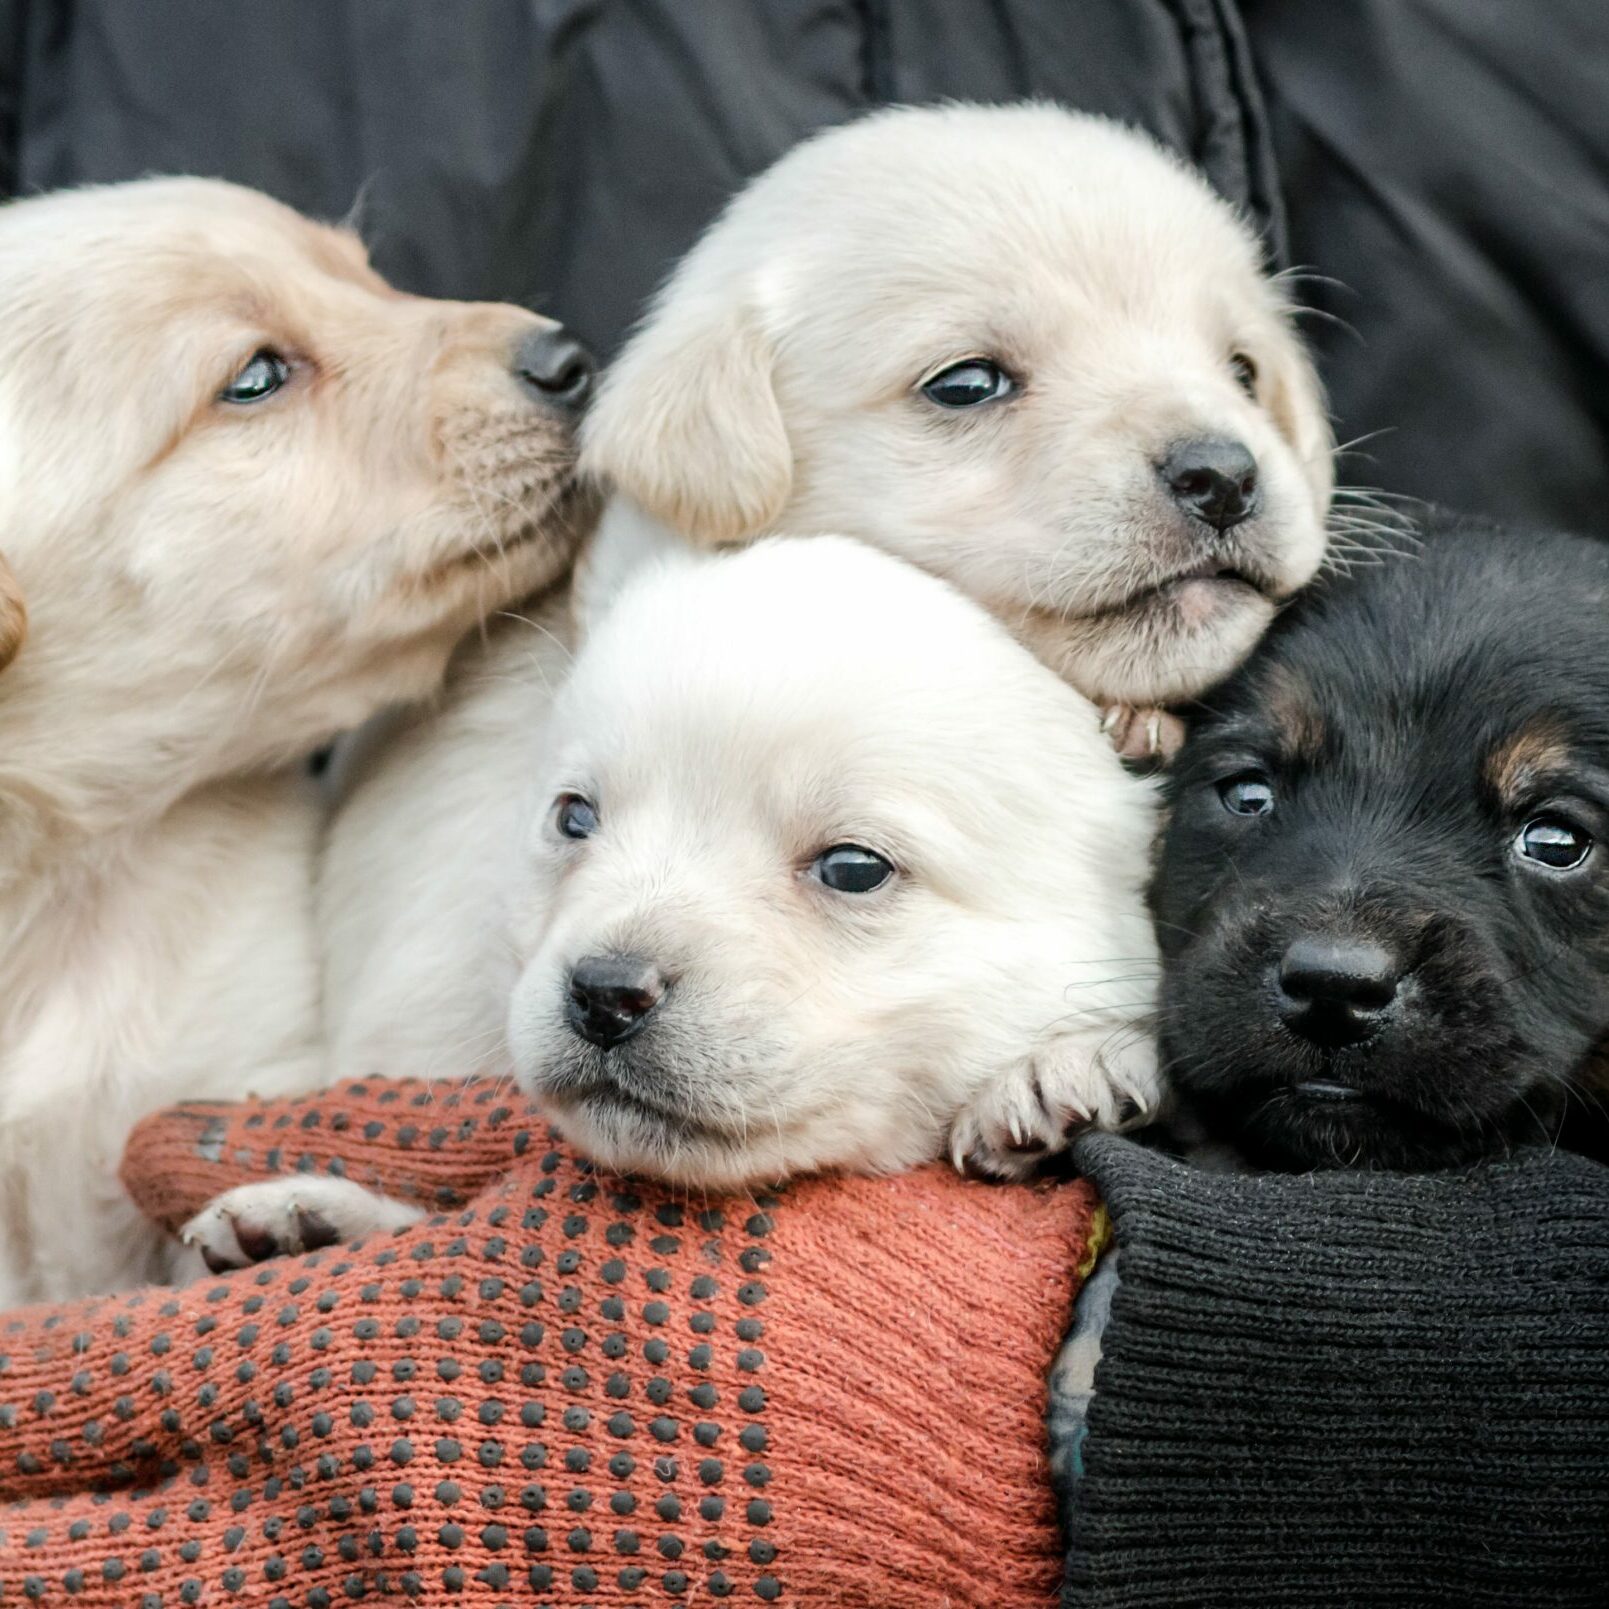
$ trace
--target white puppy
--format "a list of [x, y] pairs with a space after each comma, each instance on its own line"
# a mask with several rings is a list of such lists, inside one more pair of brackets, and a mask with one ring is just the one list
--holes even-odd
[[767, 531], [845, 531], [946, 577], [993, 610], [1050, 665], [1097, 702], [1160, 703], [1195, 695], [1245, 655], [1284, 599], [1320, 566], [1332, 479], [1331, 439], [1318, 387], [1279, 287], [1262, 273], [1255, 238], [1201, 178], [1146, 137], [1096, 117], [1031, 105], [890, 110], [808, 139], [743, 191], [681, 263], [608, 374], [583, 429], [583, 466], [695, 542], [729, 542]]
[[159, 1274], [159, 1240], [118, 1190], [115, 1171], [128, 1128], [143, 1113], [181, 1098], [283, 1092], [324, 1077], [311, 882], [320, 814], [292, 762], [391, 699], [422, 696], [438, 681], [455, 640], [492, 606], [549, 582], [569, 562], [573, 448], [564, 397], [585, 379], [556, 327], [512, 307], [442, 303], [398, 295], [368, 268], [360, 242], [235, 186], [165, 179], [24, 201], [0, 213], [0, 547], [0, 808], [0, 1303], [63, 1296]]
[[1142, 896], [1154, 817], [1150, 793], [1104, 744], [1090, 708], [953, 589], [854, 542], [778, 541], [701, 565], [660, 566], [628, 590], [590, 637], [559, 694], [538, 751], [536, 801], [514, 869], [512, 940], [520, 973], [508, 1019], [516, 1070], [575, 1141], [608, 1166], [722, 1186], [826, 1167], [892, 1171], [939, 1155], [947, 1137], [959, 1161], [993, 1123], [1036, 1150], [1059, 1143], [1069, 1106], [1089, 1122], [1116, 1127], [1124, 1104], [1154, 1105], [1153, 942]]
[[[1006, 1136], [1003, 1172], [1060, 1144], [1069, 1117], [1115, 1127], [1159, 1099], [1151, 1027], [1157, 961], [1143, 894], [1154, 815], [1151, 785], [1129, 776], [1100, 733], [1092, 708], [952, 587], [858, 543], [820, 537], [641, 566], [584, 642], [543, 724], [512, 697], [481, 730], [480, 784], [508, 791], [497, 884], [473, 890], [480, 922], [506, 921], [505, 949], [484, 992], [486, 944], [444, 954], [450, 989], [490, 1010], [501, 995], [518, 1079], [587, 1153], [608, 1167], [721, 1188], [829, 1167], [887, 1172]], [[351, 1231], [369, 1223], [346, 1218], [340, 1181], [291, 1181], [226, 1197], [191, 1230], [216, 1263], [244, 1260], [230, 1219], [251, 1222], [247, 1241], [289, 1237], [292, 1201]], [[512, 667], [536, 644], [505, 638]], [[474, 760], [459, 726], [455, 761]]]

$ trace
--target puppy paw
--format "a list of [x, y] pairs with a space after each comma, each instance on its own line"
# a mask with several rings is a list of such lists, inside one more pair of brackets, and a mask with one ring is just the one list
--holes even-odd
[[1152, 762], [1164, 764], [1174, 756], [1182, 745], [1186, 734], [1185, 724], [1180, 718], [1160, 708], [1138, 708], [1125, 704], [1113, 704], [1104, 710], [1101, 726], [1121, 758], [1135, 763]]
[[965, 1107], [952, 1126], [948, 1149], [958, 1171], [1005, 1179], [1025, 1179], [1048, 1156], [1063, 1150], [1088, 1127], [1117, 1132], [1142, 1125], [1157, 1117], [1162, 1097], [1155, 1047], [1148, 1034], [1108, 1026], [1085, 1034], [1056, 1036], [1019, 1065], [997, 1076]]
[[382, 1231], [408, 1226], [425, 1216], [421, 1209], [378, 1194], [348, 1180], [300, 1175], [239, 1186], [217, 1197], [181, 1229], [179, 1239], [199, 1252], [208, 1269], [217, 1274], [283, 1255], [296, 1255]]

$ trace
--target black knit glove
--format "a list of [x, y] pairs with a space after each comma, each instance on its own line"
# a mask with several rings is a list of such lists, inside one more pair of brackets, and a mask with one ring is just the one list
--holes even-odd
[[1330, 1173], [1294, 1177], [1202, 1173], [1123, 1139], [1101, 1135], [1079, 1143], [1077, 1164], [1097, 1181], [1113, 1215], [1122, 1275], [1103, 1340], [1072, 1518], [1066, 1601], [1079, 1609], [1437, 1605], [1512, 1608], [1609, 1604], [1609, 1167], [1541, 1150], [1478, 1169], [1430, 1176]]

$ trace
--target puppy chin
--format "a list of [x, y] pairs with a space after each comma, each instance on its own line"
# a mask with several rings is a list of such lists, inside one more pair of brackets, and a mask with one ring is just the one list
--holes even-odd
[[1193, 576], [1160, 585], [1113, 611], [1072, 619], [1034, 610], [1022, 628], [1029, 646], [1067, 681], [1100, 699], [1134, 704], [1166, 704], [1188, 700], [1234, 669], [1252, 650], [1272, 620], [1277, 606], [1273, 599], [1243, 579]]
[[674, 1117], [641, 1103], [616, 1086], [599, 1086], [582, 1095], [556, 1096], [537, 1090], [536, 1096], [566, 1137], [599, 1166], [622, 1175], [646, 1175], [689, 1187], [734, 1188], [756, 1181], [766, 1172], [759, 1160], [721, 1130], [703, 1125], [695, 1115], [684, 1113]]
[[705, 1080], [678, 1069], [673, 1048], [655, 1052], [652, 1035], [605, 1053], [579, 1041], [556, 1021], [547, 1030], [526, 1034], [515, 1024], [511, 1035], [517, 1082], [580, 1150], [598, 1165], [618, 1173], [647, 1175], [687, 1186], [728, 1188], [780, 1176], [781, 1135], [767, 1126], [752, 1137], [747, 1114], [728, 1092], [706, 1100], [699, 1091]]
[[1233, 1088], [1187, 1098], [1212, 1136], [1227, 1141], [1252, 1164], [1277, 1171], [1300, 1172], [1341, 1168], [1407, 1171], [1423, 1171], [1469, 1163], [1491, 1152], [1494, 1135], [1490, 1128], [1460, 1127], [1401, 1104], [1315, 1079], [1306, 1085]]

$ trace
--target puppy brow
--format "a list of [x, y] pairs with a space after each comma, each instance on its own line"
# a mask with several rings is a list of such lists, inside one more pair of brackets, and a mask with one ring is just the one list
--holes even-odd
[[1518, 805], [1544, 776], [1564, 771], [1570, 765], [1571, 751], [1567, 735], [1557, 718], [1545, 715], [1531, 718], [1513, 732], [1496, 742], [1488, 751], [1483, 768], [1486, 781], [1500, 799], [1509, 805]]
[[1326, 725], [1310, 684], [1291, 667], [1275, 664], [1264, 681], [1264, 710], [1277, 735], [1283, 752], [1287, 758], [1311, 764], [1322, 758], [1326, 735]]

